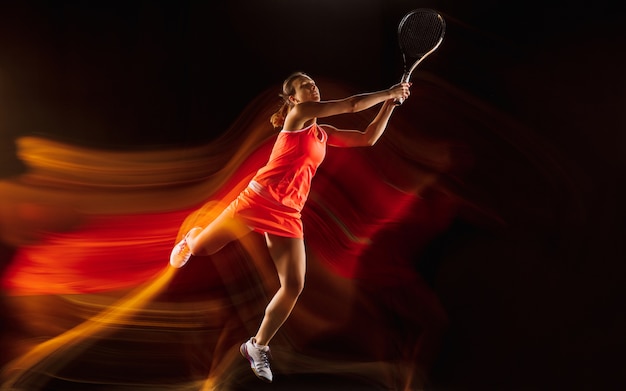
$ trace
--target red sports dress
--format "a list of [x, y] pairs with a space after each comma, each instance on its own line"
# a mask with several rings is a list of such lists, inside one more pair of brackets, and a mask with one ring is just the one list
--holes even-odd
[[312, 179], [317, 169], [325, 157], [328, 136], [324, 130], [315, 123], [305, 128], [293, 131], [280, 131], [269, 158], [268, 163], [257, 172], [246, 189], [228, 207], [225, 212], [237, 218], [258, 232], [265, 232], [286, 237], [303, 238], [303, 227], [301, 219], [301, 212], [309, 193]]

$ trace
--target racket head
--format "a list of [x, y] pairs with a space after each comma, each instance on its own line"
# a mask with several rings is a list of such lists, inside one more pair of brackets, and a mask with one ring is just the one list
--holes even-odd
[[445, 20], [437, 10], [426, 8], [419, 8], [411, 11], [402, 18], [398, 26], [398, 42], [406, 64], [419, 59], [423, 57], [436, 49], [442, 41], [445, 34], [446, 26]]
[[[427, 8], [419, 8], [411, 11], [402, 18], [398, 26], [398, 40], [404, 63], [404, 71], [401, 82], [409, 82], [413, 71], [422, 60], [437, 49], [443, 40], [446, 29], [446, 24], [445, 20], [439, 12], [433, 9]], [[399, 105], [403, 104], [403, 99], [397, 99], [394, 104]]]

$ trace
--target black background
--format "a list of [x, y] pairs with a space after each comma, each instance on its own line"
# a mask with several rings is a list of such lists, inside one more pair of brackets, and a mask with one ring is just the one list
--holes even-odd
[[[622, 73], [624, 58], [619, 49], [624, 37], [618, 4], [596, 2], [592, 8], [580, 2], [533, 4], [529, 2], [488, 2], [347, 0], [343, 1], [234, 1], [223, 2], [189, 1], [114, 2], [108, 1], [10, 1], [0, 4], [2, 131], [4, 141], [21, 134], [43, 133], [87, 143], [126, 146], [194, 142], [224, 132], [249, 101], [262, 91], [281, 82], [289, 72], [302, 69], [314, 76], [342, 80], [361, 90], [386, 88], [401, 76], [400, 57], [395, 37], [398, 20], [411, 8], [434, 7], [444, 13], [449, 22], [446, 42], [435, 60], [422, 65], [454, 84], [506, 110], [541, 132], [552, 131], [543, 124], [549, 117], [568, 122], [574, 114], [584, 121], [603, 120], [606, 127], [619, 111], [623, 88]], [[594, 104], [584, 112], [577, 112], [577, 105]], [[596, 103], [607, 100], [605, 108]]]

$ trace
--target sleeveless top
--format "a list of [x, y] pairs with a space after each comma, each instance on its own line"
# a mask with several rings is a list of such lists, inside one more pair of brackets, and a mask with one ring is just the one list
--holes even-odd
[[301, 211], [308, 197], [310, 191], [312, 179], [325, 156], [328, 136], [324, 130], [316, 123], [299, 130], [289, 131], [281, 130], [274, 145], [267, 164], [258, 171], [251, 181], [249, 186], [255, 193], [268, 200], [299, 212]]

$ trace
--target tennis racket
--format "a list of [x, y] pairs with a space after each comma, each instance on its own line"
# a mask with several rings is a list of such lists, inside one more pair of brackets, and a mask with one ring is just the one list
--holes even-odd
[[[426, 8], [419, 8], [411, 11], [402, 18], [398, 26], [398, 41], [403, 58], [404, 72], [400, 82], [409, 82], [412, 74], [415, 69], [424, 59], [435, 51], [441, 44], [443, 40], [446, 28], [446, 24], [444, 19], [438, 11]], [[403, 99], [398, 99], [394, 102], [398, 105], [403, 104]]]

